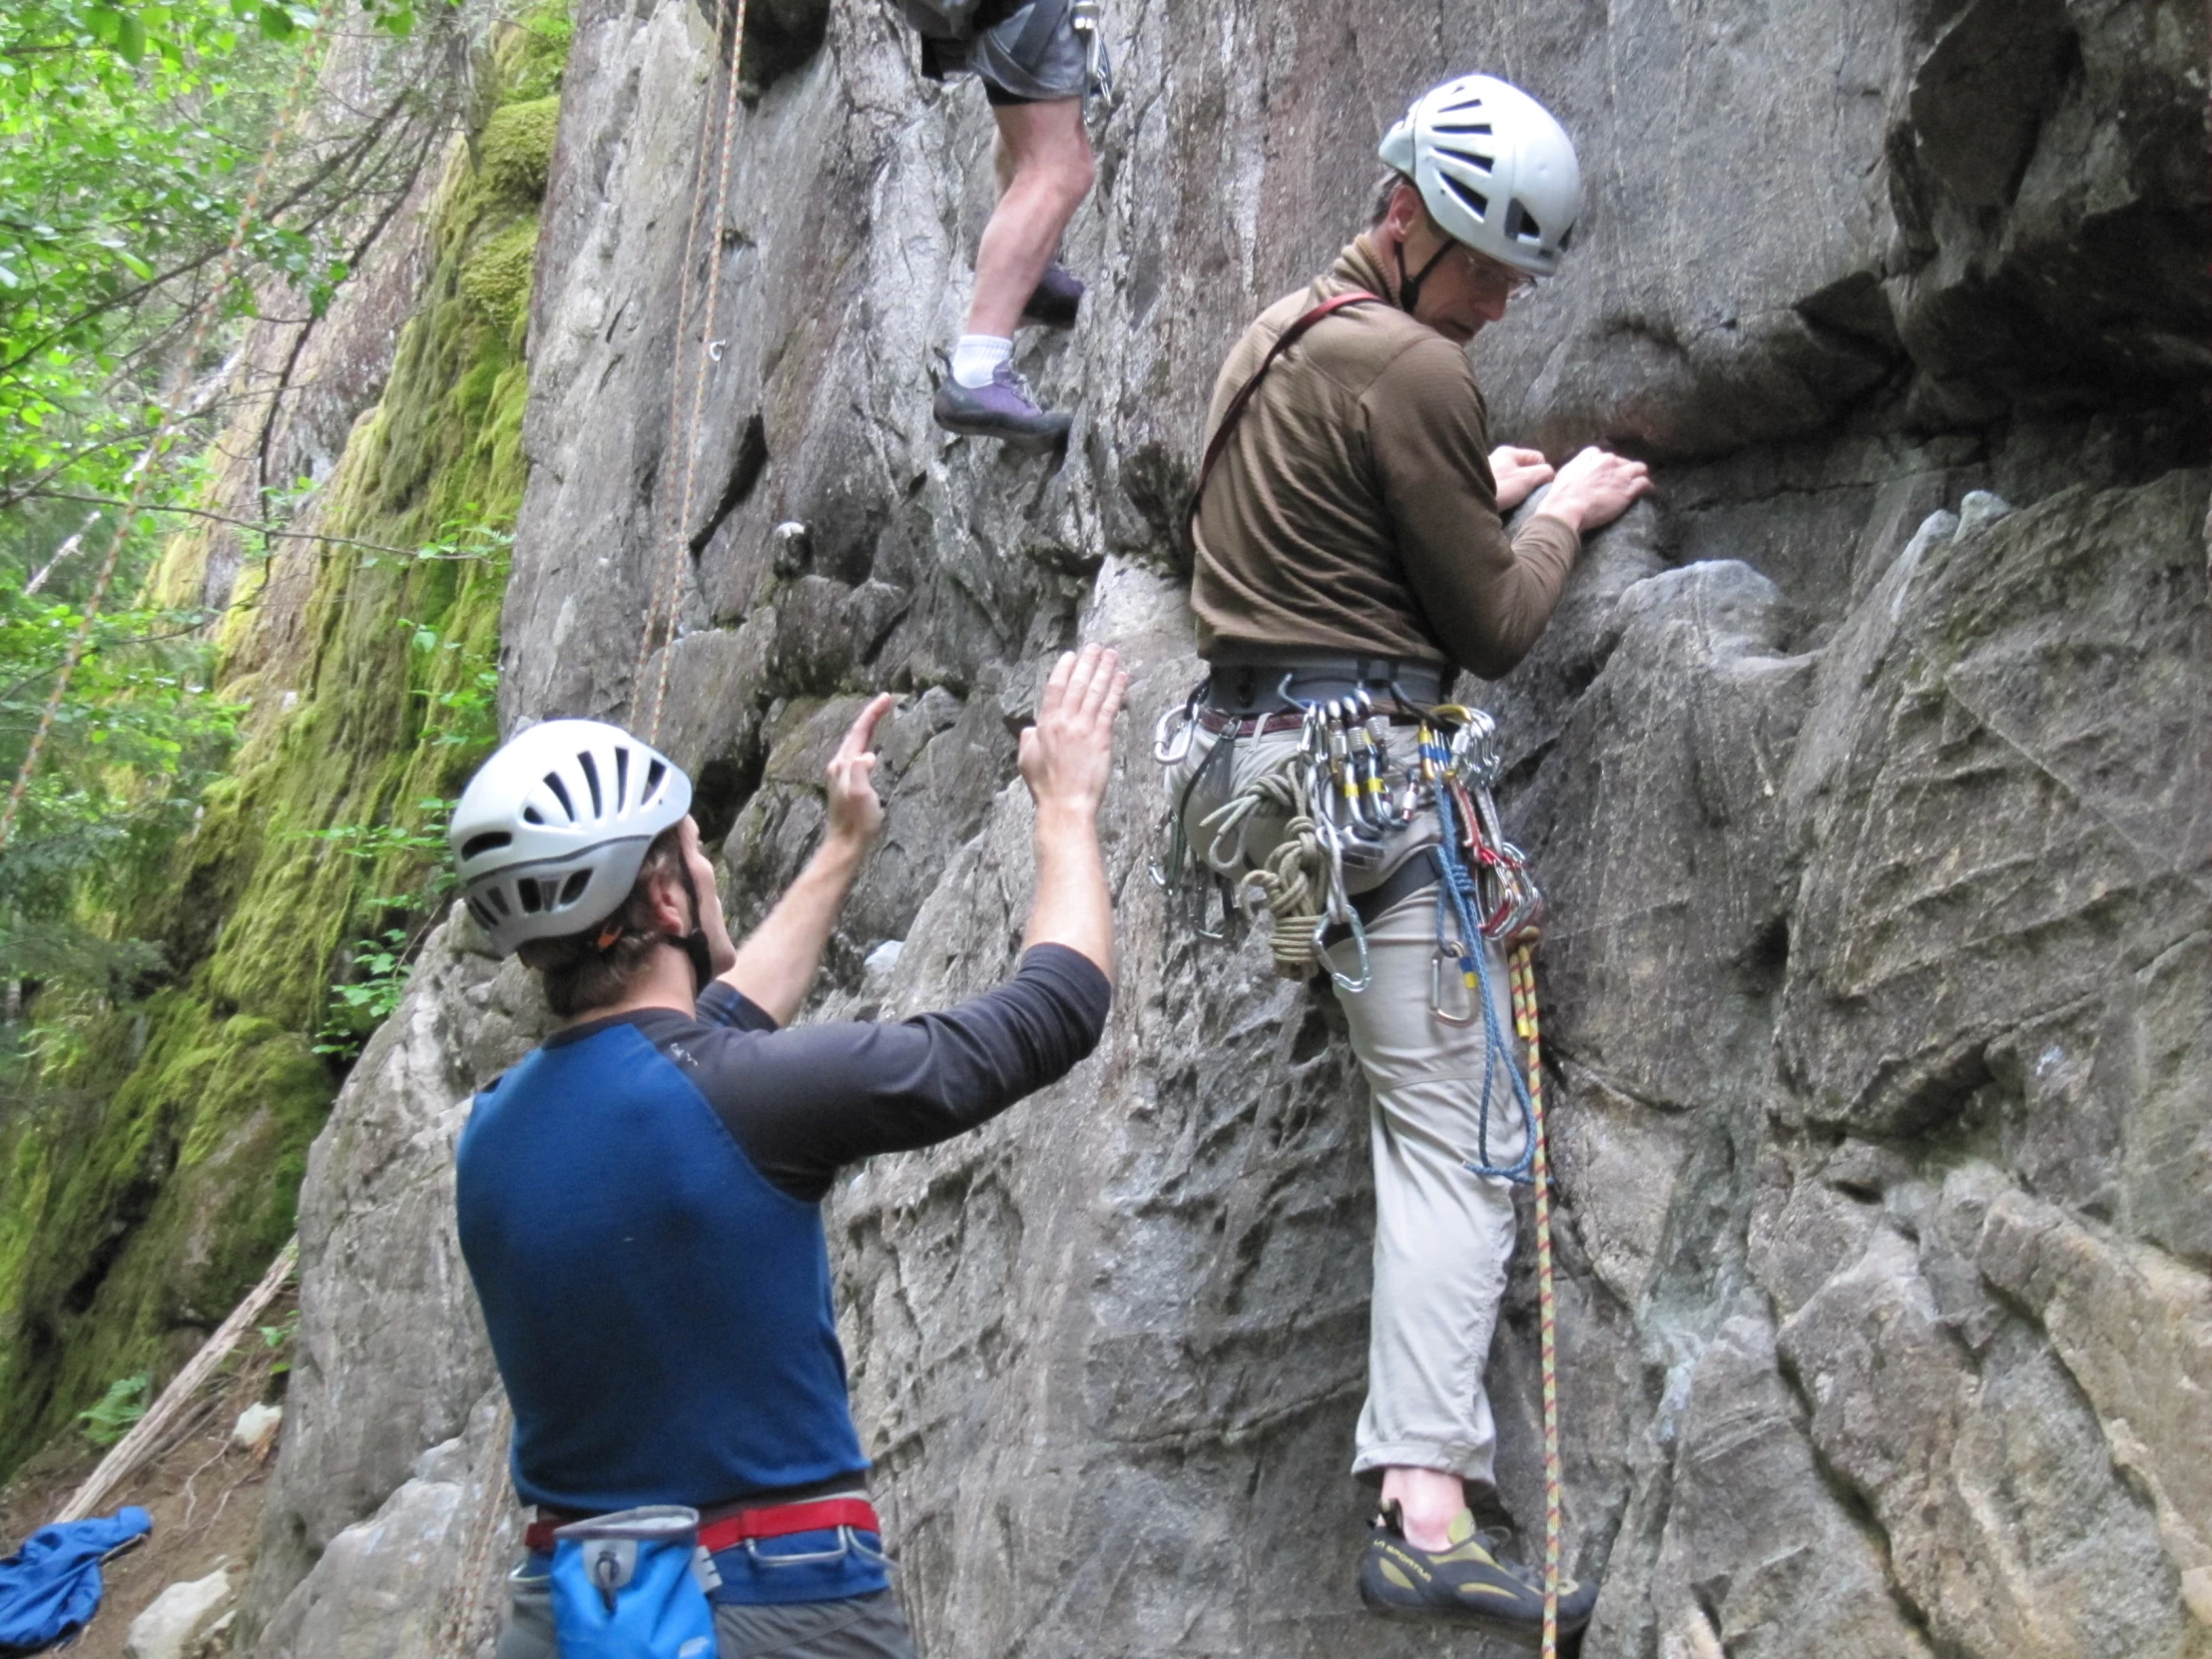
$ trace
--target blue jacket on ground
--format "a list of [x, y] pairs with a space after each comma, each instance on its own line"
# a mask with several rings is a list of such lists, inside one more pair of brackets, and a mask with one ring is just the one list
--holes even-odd
[[100, 1563], [113, 1552], [150, 1532], [154, 1523], [146, 1509], [128, 1505], [113, 1516], [53, 1524], [34, 1532], [17, 1553], [0, 1562], [0, 1652], [35, 1653], [83, 1627], [97, 1612], [104, 1590]]

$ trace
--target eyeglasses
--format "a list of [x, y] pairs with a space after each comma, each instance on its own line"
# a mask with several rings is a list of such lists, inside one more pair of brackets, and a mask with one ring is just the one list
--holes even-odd
[[1522, 296], [1533, 288], [1537, 279], [1534, 276], [1513, 270], [1475, 250], [1461, 246], [1457, 251], [1463, 260], [1469, 276], [1478, 285], [1492, 291], [1502, 289], [1508, 302]]

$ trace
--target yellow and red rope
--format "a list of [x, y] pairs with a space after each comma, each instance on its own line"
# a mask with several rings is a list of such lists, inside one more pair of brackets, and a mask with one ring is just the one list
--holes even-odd
[[1511, 998], [1516, 1030], [1524, 1046], [1531, 1115], [1539, 1319], [1539, 1343], [1545, 1496], [1544, 1617], [1541, 1644], [1542, 1659], [1555, 1659], [1558, 1636], [1557, 1619], [1562, 1537], [1562, 1478], [1556, 1368], [1556, 1307], [1539, 1019], [1533, 968], [1534, 928], [1515, 940], [1510, 957]]

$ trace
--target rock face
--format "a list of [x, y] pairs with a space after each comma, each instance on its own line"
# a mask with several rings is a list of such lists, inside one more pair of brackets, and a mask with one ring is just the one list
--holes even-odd
[[[1196, 677], [1177, 528], [1214, 367], [1248, 315], [1317, 268], [1359, 224], [1382, 125], [1447, 71], [1494, 67], [1544, 95], [1579, 136], [1592, 202], [1569, 269], [1483, 337], [1477, 356], [1502, 441], [1628, 441], [1660, 460], [1661, 495], [1591, 544], [1548, 636], [1488, 702], [1513, 748], [1504, 808], [1551, 895], [1541, 972], [1557, 1178], [1568, 1558], [1607, 1583], [1585, 1655], [2185, 1659], [2212, 1653], [2212, 646], [2206, 550], [2203, 6], [2152, 0], [1431, 13], [1249, 0], [1113, 14], [1121, 88], [1067, 255], [1095, 283], [1075, 333], [1025, 339], [1021, 365], [1079, 420], [1063, 467], [936, 434], [926, 412], [991, 187], [981, 96], [917, 79], [908, 42], [875, 5], [785, 6], [748, 51], [721, 210], [722, 99], [713, 29], [693, 6], [584, 0], [564, 95], [530, 323], [529, 477], [503, 626], [504, 713], [628, 718], [693, 768], [740, 921], [757, 918], [819, 832], [821, 761], [865, 690], [910, 693], [883, 746], [889, 836], [846, 910], [818, 1016], [901, 1014], [990, 984], [1013, 960], [1027, 896], [1027, 814], [1011, 746], [1047, 654], [1077, 636], [1117, 643], [1137, 678], [1106, 833], [1122, 928], [1117, 1007], [1102, 1048], [1067, 1081], [962, 1142], [854, 1170], [829, 1207], [858, 1410], [923, 1651], [951, 1656], [1443, 1654], [1481, 1643], [1367, 1621], [1350, 1586], [1367, 1500], [1345, 1474], [1364, 1378], [1369, 1223], [1364, 1092], [1328, 996], [1269, 977], [1260, 940], [1201, 946], [1144, 876], [1159, 814], [1149, 728]], [[449, 1157], [466, 1090], [523, 1050], [540, 1016], [455, 921], [341, 1096], [302, 1194], [302, 1359], [248, 1616], [262, 1655], [383, 1651], [442, 1628], [465, 1650], [512, 1519], [483, 1500], [502, 1425], [451, 1236]], [[1492, 1362], [1505, 1510], [1540, 1525], [1534, 1285], [1519, 1263]]]
[[125, 1659], [189, 1659], [206, 1633], [213, 1627], [234, 1592], [230, 1572], [222, 1567], [198, 1580], [175, 1583], [166, 1588], [131, 1624], [124, 1646]]

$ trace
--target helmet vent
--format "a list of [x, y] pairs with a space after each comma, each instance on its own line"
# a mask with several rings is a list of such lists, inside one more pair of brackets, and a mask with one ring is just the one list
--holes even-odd
[[539, 884], [533, 880], [526, 879], [516, 882], [516, 893], [525, 914], [537, 914], [544, 908], [543, 899]]
[[511, 915], [512, 910], [505, 893], [498, 887], [486, 888], [485, 897], [487, 902], [501, 917]]
[[495, 927], [495, 922], [487, 907], [475, 898], [470, 898], [465, 901], [470, 913], [480, 926], [489, 931]]
[[561, 886], [555, 908], [564, 908], [576, 902], [583, 894], [590, 883], [592, 872], [588, 869], [578, 869], [570, 874]]
[[522, 815], [525, 822], [533, 825], [542, 826], [545, 822], [542, 816], [534, 806], [524, 807]]
[[1465, 206], [1470, 210], [1477, 220], [1486, 218], [1488, 211], [1488, 201], [1487, 197], [1466, 187], [1450, 177], [1439, 174], [1439, 183]]
[[595, 819], [605, 816], [605, 809], [602, 801], [600, 779], [594, 757], [587, 751], [578, 754], [578, 761], [591, 796], [592, 812]]
[[626, 748], [617, 747], [614, 752], [615, 768], [615, 810], [618, 814], [624, 811], [628, 798], [627, 790], [630, 755]]
[[460, 856], [464, 861], [512, 843], [512, 834], [504, 830], [484, 832], [471, 837], [462, 846]]
[[578, 813], [564, 783], [557, 774], [548, 773], [544, 781], [550, 791], [557, 799], [573, 824], [578, 818]]
[[648, 801], [655, 797], [666, 774], [668, 767], [661, 761], [656, 759], [649, 764], [640, 801]]
[[1527, 212], [1520, 200], [1516, 198], [1509, 203], [1505, 216], [1504, 231], [1507, 238], [1540, 241], [1541, 233], [1536, 221]]

